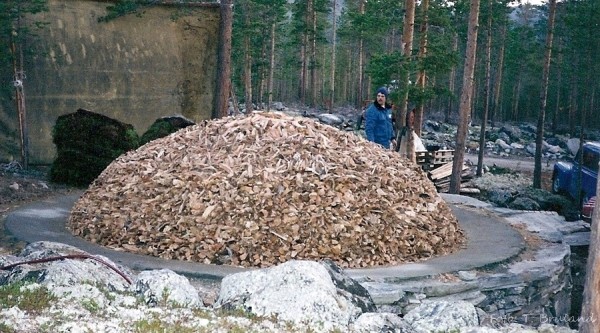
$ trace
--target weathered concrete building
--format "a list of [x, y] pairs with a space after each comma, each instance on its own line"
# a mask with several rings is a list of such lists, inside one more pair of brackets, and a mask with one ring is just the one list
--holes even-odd
[[[211, 118], [216, 90], [218, 45], [220, 17], [219, 4], [160, 5], [144, 9], [142, 15], [128, 15], [101, 23], [98, 19], [106, 15], [110, 1], [69, 0], [48, 0], [49, 11], [30, 17], [30, 24], [35, 21], [43, 21], [48, 25], [27, 43], [34, 52], [25, 59], [26, 78], [24, 82], [29, 138], [29, 163], [34, 164], [50, 164], [54, 159], [55, 149], [52, 139], [52, 129], [58, 116], [74, 112], [80, 108], [103, 114], [134, 126], [138, 134], [142, 134], [156, 119], [162, 116], [180, 114], [194, 121]], [[6, 94], [1, 96], [0, 115], [0, 162], [20, 159], [18, 116], [14, 101]]]

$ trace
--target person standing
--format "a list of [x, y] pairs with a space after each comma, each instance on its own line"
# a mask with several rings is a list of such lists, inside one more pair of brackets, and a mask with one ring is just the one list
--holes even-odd
[[374, 102], [367, 108], [365, 116], [365, 132], [368, 140], [378, 144], [388, 150], [394, 138], [394, 133], [392, 121], [392, 109], [391, 105], [387, 103], [388, 91], [385, 87], [382, 87], [377, 90]]

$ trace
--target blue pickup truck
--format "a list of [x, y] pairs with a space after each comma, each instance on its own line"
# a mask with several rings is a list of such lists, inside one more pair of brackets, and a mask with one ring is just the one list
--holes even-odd
[[572, 162], [557, 162], [554, 166], [552, 182], [552, 191], [555, 193], [567, 194], [574, 199], [579, 199], [584, 219], [590, 218], [593, 205], [595, 201], [598, 173], [600, 158], [600, 142], [585, 142]]

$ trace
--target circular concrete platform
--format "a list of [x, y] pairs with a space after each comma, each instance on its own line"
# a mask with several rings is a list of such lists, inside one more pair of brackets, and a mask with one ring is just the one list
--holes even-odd
[[[379, 280], [389, 282], [399, 280], [430, 276], [443, 273], [471, 270], [501, 263], [519, 254], [525, 247], [525, 242], [519, 233], [502, 219], [486, 210], [486, 204], [464, 196], [442, 195], [451, 207], [467, 237], [467, 243], [464, 248], [453, 254], [432, 258], [421, 262], [382, 267], [359, 269], [349, 269], [345, 271], [351, 277], [361, 280]], [[246, 270], [245, 268], [222, 265], [210, 265], [186, 261], [170, 260], [113, 250], [87, 241], [73, 235], [64, 227], [72, 206], [82, 193], [78, 192], [72, 194], [29, 204], [9, 213], [6, 218], [5, 225], [8, 232], [18, 239], [30, 243], [40, 241], [51, 241], [71, 245], [89, 253], [105, 256], [114, 262], [134, 270], [143, 270], [168, 268], [180, 274], [195, 278], [218, 280], [227, 275]]]

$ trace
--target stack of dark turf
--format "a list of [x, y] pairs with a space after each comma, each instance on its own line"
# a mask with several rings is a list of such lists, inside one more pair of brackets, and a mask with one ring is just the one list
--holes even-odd
[[138, 146], [139, 138], [132, 125], [123, 123], [103, 115], [82, 109], [78, 109], [77, 112], [61, 116], [57, 120], [53, 130], [53, 140], [57, 150], [57, 156], [52, 165], [50, 172], [50, 178], [53, 182], [79, 186], [87, 186], [112, 162], [120, 155], [127, 151], [134, 149]]
[[161, 138], [177, 131], [182, 128], [184, 128], [195, 124], [195, 123], [181, 116], [170, 116], [157, 119], [144, 134], [140, 137], [140, 146], [156, 139]]

